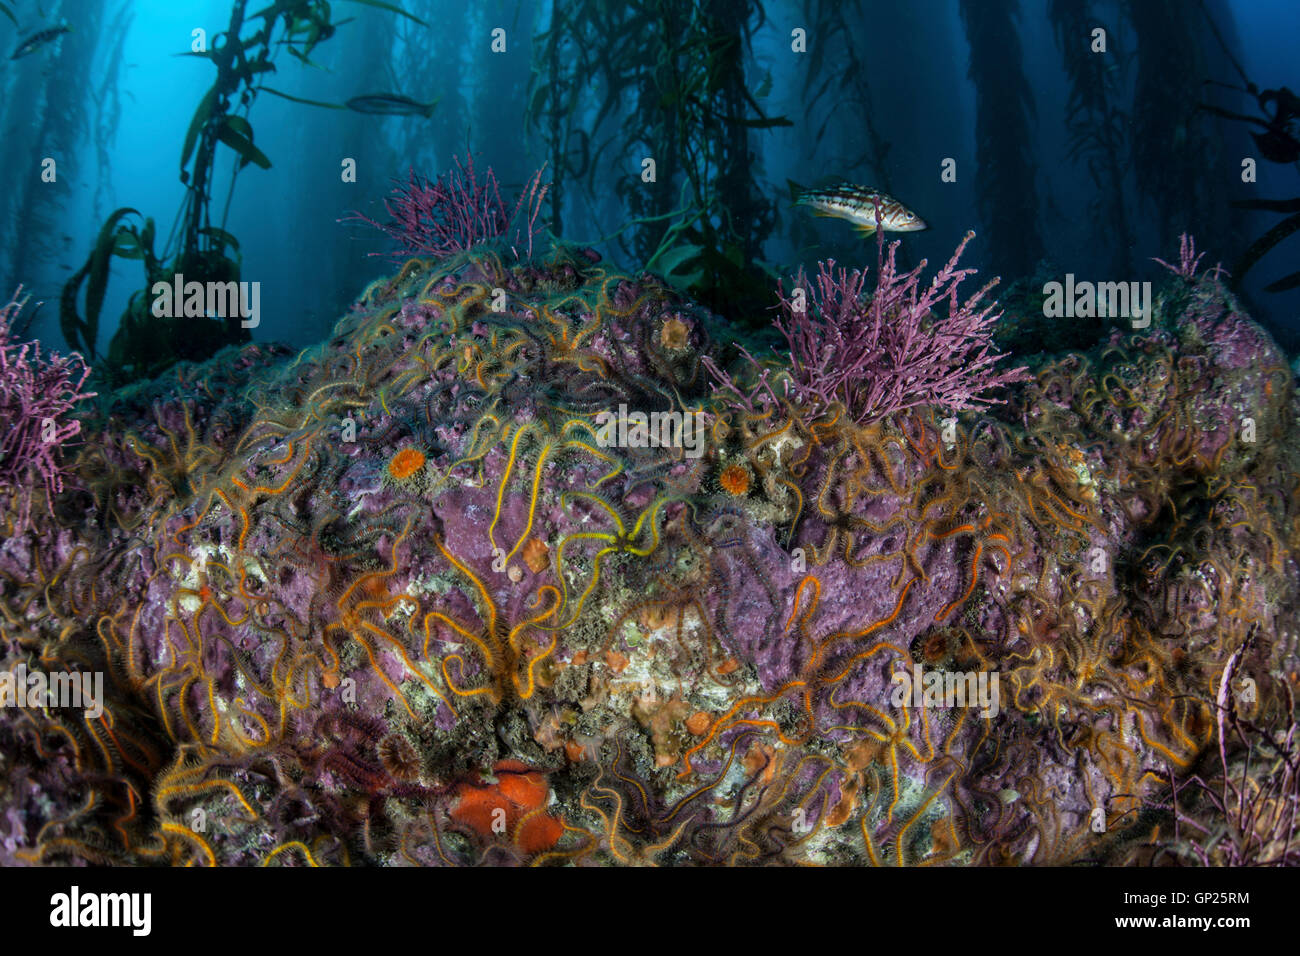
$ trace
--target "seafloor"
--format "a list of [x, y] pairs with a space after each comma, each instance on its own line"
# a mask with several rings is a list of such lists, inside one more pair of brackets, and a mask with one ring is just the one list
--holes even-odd
[[[326, 342], [299, 355], [254, 344], [102, 398], [60, 495], [21, 529], [12, 518], [0, 551], [0, 667], [104, 673], [106, 709], [0, 708], [0, 863], [430, 864], [1279, 862], [1289, 851], [1276, 822], [1280, 747], [1296, 710], [1300, 466], [1296, 387], [1285, 357], [1213, 276], [1168, 279], [1147, 331], [1117, 330], [1093, 349], [1041, 359], [1003, 407], [960, 416], [954, 429], [917, 411], [861, 428], [842, 416], [725, 410], [700, 366], [727, 334], [708, 314], [650, 277], [614, 274], [589, 253], [557, 247], [544, 263], [508, 265], [489, 251], [411, 263], [366, 289]], [[701, 409], [710, 423], [698, 458], [677, 447], [605, 447], [592, 416], [619, 407]], [[994, 708], [893, 695], [896, 672], [959, 674], [998, 691]], [[1222, 792], [1249, 795], [1251, 818], [1219, 805]]]

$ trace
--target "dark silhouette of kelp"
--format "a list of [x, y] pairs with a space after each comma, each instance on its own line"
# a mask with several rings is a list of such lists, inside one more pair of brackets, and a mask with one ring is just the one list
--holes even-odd
[[975, 86], [978, 203], [990, 251], [999, 270], [1023, 275], [1031, 271], [1044, 251], [1038, 224], [1038, 198], [1032, 124], [1035, 114], [1032, 94], [1024, 74], [1017, 21], [1019, 0], [961, 0], [960, 9], [970, 49], [969, 76]]
[[[1242, 82], [1241, 88], [1217, 81], [1206, 81], [1210, 85], [1235, 90], [1254, 99], [1261, 115], [1253, 116], [1205, 103], [1198, 104], [1200, 109], [1222, 118], [1247, 123], [1260, 128], [1249, 132], [1260, 155], [1267, 162], [1283, 165], [1300, 163], [1300, 98], [1287, 87], [1262, 90], [1249, 78], [1228, 47], [1212, 18], [1206, 13], [1206, 19], [1217, 41]], [[1287, 199], [1261, 199], [1239, 200], [1232, 203], [1235, 208], [1257, 210], [1290, 215], [1273, 226], [1255, 240], [1233, 268], [1233, 286], [1240, 291], [1246, 275], [1260, 259], [1300, 228], [1300, 197]], [[1300, 269], [1275, 280], [1264, 288], [1266, 292], [1277, 293], [1300, 287]]]
[[1128, 255], [1135, 239], [1125, 194], [1125, 166], [1122, 158], [1127, 152], [1129, 115], [1121, 106], [1122, 92], [1121, 52], [1109, 47], [1105, 56], [1094, 53], [1090, 41], [1094, 28], [1105, 29], [1107, 38], [1115, 35], [1099, 19], [1093, 0], [1051, 0], [1048, 12], [1070, 84], [1065, 120], [1069, 159], [1086, 165], [1094, 191], [1088, 207], [1095, 234], [1106, 237], [1105, 247], [1111, 254], [1110, 269], [1116, 276], [1128, 273], [1131, 263]]
[[[0, 120], [10, 140], [0, 170], [6, 188], [0, 196], [0, 218], [11, 240], [0, 255], [0, 272], [8, 281], [25, 283], [38, 294], [66, 253], [65, 215], [77, 195], [76, 179], [88, 174], [87, 164], [64, 161], [94, 149], [100, 173], [95, 195], [96, 202], [108, 168], [107, 147], [113, 128], [103, 110], [103, 90], [116, 88], [121, 65], [120, 38], [130, 20], [130, 9], [112, 0], [91, 0], [79, 6], [76, 27], [14, 62], [9, 60], [10, 46], [3, 55], [7, 71]], [[40, 21], [24, 19], [24, 36], [28, 27], [51, 29], [59, 11], [51, 7]], [[13, 138], [18, 129], [25, 127], [21, 139], [32, 146], [20, 147]], [[56, 166], [33, 168], [47, 159], [56, 160]]]
[[1217, 236], [1220, 243], [1231, 243], [1223, 229], [1230, 218], [1223, 184], [1228, 181], [1223, 137], [1198, 107], [1202, 82], [1212, 72], [1211, 46], [1213, 41], [1206, 17], [1198, 17], [1180, 0], [1129, 0], [1125, 10], [1137, 40], [1137, 75], [1133, 101], [1131, 153], [1139, 195], [1153, 207], [1159, 236], [1171, 236], [1182, 232]]
[[760, 318], [770, 303], [770, 276], [756, 263], [776, 221], [774, 203], [757, 181], [757, 160], [750, 132], [792, 124], [787, 118], [766, 116], [750, 90], [744, 62], [751, 35], [766, 19], [761, 5], [753, 0], [671, 0], [611, 5], [595, 0], [556, 5], [549, 28], [534, 39], [535, 63], [528, 99], [528, 125], [542, 132], [554, 179], [550, 226], [558, 234], [560, 204], [568, 182], [581, 183], [590, 201], [596, 202], [598, 171], [609, 169], [614, 155], [654, 159], [654, 182], [637, 175], [615, 179], [615, 190], [629, 223], [619, 233], [624, 251], [715, 310], [741, 319]]
[[[216, 69], [216, 79], [200, 101], [183, 139], [180, 156], [180, 180], [188, 188], [174, 228], [162, 252], [155, 251], [155, 221], [128, 207], [117, 208], [102, 225], [95, 245], [83, 266], [65, 283], [60, 300], [60, 326], [69, 345], [96, 361], [99, 319], [107, 288], [112, 257], [141, 261], [144, 274], [143, 286], [132, 293], [99, 370], [114, 384], [156, 374], [177, 361], [205, 359], [226, 345], [249, 341], [249, 330], [231, 317], [152, 315], [150, 301], [155, 283], [170, 284], [178, 274], [187, 282], [230, 283], [240, 280], [241, 260], [238, 239], [224, 228], [238, 172], [251, 164], [269, 170], [271, 161], [254, 142], [254, 130], [247, 117], [259, 91], [297, 100], [263, 85], [264, 75], [275, 71], [274, 56], [282, 50], [310, 67], [312, 52], [336, 32], [327, 0], [278, 0], [249, 16], [246, 0], [233, 0], [228, 29], [213, 37], [209, 48], [180, 54], [208, 60]], [[219, 144], [235, 152], [237, 160], [218, 225], [212, 213], [212, 180]], [[412, 16], [377, 0], [356, 0], [361, 3]], [[84, 315], [78, 309], [78, 298], [84, 284]]]

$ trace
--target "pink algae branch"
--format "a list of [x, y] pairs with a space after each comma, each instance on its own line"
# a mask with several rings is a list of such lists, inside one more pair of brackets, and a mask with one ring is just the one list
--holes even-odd
[[517, 256], [519, 247], [524, 247], [524, 256], [531, 256], [543, 202], [550, 186], [541, 182], [545, 167], [533, 174], [511, 210], [501, 197], [500, 184], [490, 166], [480, 180], [470, 153], [463, 161], [457, 156], [453, 168], [433, 180], [421, 177], [411, 169], [407, 183], [397, 182], [396, 189], [384, 202], [391, 221], [382, 224], [358, 212], [342, 221], [362, 221], [380, 230], [400, 244], [401, 250], [390, 253], [371, 253], [399, 260], [415, 255], [442, 258], [486, 242], [507, 237]]
[[[1005, 356], [995, 349], [991, 338], [993, 325], [1001, 315], [995, 302], [981, 304], [997, 280], [990, 281], [964, 302], [958, 299], [958, 286], [977, 270], [957, 268], [957, 262], [974, 233], [969, 231], [948, 262], [923, 289], [920, 276], [926, 262], [903, 274], [896, 265], [897, 242], [890, 244], [887, 255], [880, 246], [875, 294], [865, 296], [865, 271], [836, 269], [834, 260], [820, 261], [815, 281], [800, 272], [789, 295], [778, 284], [779, 314], [774, 322], [789, 346], [789, 373], [780, 384], [784, 398], [817, 415], [839, 404], [856, 423], [863, 424], [918, 405], [934, 405], [956, 411], [1001, 403], [989, 395], [992, 390], [1027, 379], [1026, 369], [998, 370], [995, 364]], [[759, 370], [758, 388], [748, 397], [726, 374], [710, 364], [710, 371], [730, 394], [748, 409], [777, 402], [772, 369], [761, 368], [750, 356], [750, 363]]]
[[[1200, 262], [1206, 253], [1196, 253], [1194, 238], [1184, 232], [1180, 237], [1179, 260], [1177, 266], [1158, 257], [1152, 257], [1152, 260], [1176, 275], [1186, 280], [1191, 281], [1195, 279], [1199, 268]], [[1208, 272], [1216, 279], [1223, 275], [1229, 275], [1228, 271], [1223, 269], [1220, 263]]]
[[65, 473], [58, 457], [62, 445], [80, 433], [81, 423], [69, 415], [77, 402], [96, 396], [81, 390], [91, 371], [80, 354], [74, 352], [64, 358], [54, 354], [42, 360], [39, 341], [17, 342], [13, 330], [14, 321], [27, 301], [20, 286], [8, 304], [0, 308], [0, 492], [17, 505], [17, 530], [23, 530], [28, 525], [36, 482], [42, 482], [48, 499], [62, 490]]

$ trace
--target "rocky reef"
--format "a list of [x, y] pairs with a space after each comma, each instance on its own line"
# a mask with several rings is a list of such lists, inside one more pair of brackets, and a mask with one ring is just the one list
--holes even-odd
[[[1300, 451], [1295, 384], [1285, 357], [1213, 276], [1171, 277], [1146, 331], [1118, 330], [1093, 350], [1039, 358], [1001, 406], [950, 416], [920, 407], [861, 425], [835, 406], [810, 415], [788, 401], [744, 408], [717, 392], [703, 362], [725, 363], [726, 325], [651, 277], [615, 274], [593, 252], [561, 245], [522, 263], [484, 246], [440, 259], [416, 258], [365, 290], [325, 342], [298, 355], [250, 344], [102, 399], [62, 488], [22, 528], [11, 515], [0, 555], [0, 668], [104, 674], [102, 709], [9, 705], [0, 710], [0, 863], [407, 864], [985, 864], [1295, 862], [1282, 811], [1295, 796], [1294, 696], [1300, 628]], [[1222, 782], [1253, 796], [1250, 820], [1215, 803]]]

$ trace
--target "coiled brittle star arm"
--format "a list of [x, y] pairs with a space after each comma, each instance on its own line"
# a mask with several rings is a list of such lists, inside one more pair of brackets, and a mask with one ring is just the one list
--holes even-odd
[[[441, 611], [430, 611], [423, 618], [424, 635], [423, 654], [427, 659], [434, 634], [429, 624], [436, 621], [448, 627], [457, 635], [477, 648], [489, 676], [488, 684], [477, 687], [464, 687], [465, 659], [460, 653], [447, 654], [441, 661], [443, 677], [452, 693], [461, 697], [488, 696], [495, 705], [507, 699], [529, 700], [536, 691], [536, 668], [553, 653], [558, 641], [558, 634], [552, 634], [549, 644], [542, 651], [529, 655], [524, 650], [522, 636], [528, 628], [545, 629], [543, 623], [557, 614], [561, 601], [559, 589], [547, 584], [537, 590], [530, 610], [538, 611], [506, 632], [498, 607], [480, 577], [446, 548], [441, 536], [435, 536], [435, 544], [446, 559], [473, 583], [480, 597], [485, 627], [477, 634]], [[450, 667], [454, 661], [458, 677], [453, 679]], [[549, 605], [542, 607], [547, 596], [551, 599]]]
[[[567, 628], [577, 620], [586, 601], [599, 583], [601, 560], [610, 554], [625, 553], [640, 557], [648, 556], [658, 549], [660, 541], [659, 514], [664, 506], [675, 501], [686, 501], [681, 495], [664, 495], [657, 498], [642, 511], [629, 531], [618, 511], [599, 496], [591, 492], [569, 491], [562, 496], [562, 503], [567, 505], [574, 497], [592, 501], [611, 518], [615, 531], [575, 532], [564, 537], [556, 550], [556, 565], [561, 585], [562, 599], [561, 605], [567, 608], [569, 601], [567, 578], [564, 572], [564, 556], [566, 548], [573, 542], [587, 540], [605, 542], [607, 546], [600, 549], [593, 556], [592, 579], [580, 596], [572, 614], [560, 628]], [[649, 542], [644, 547], [634, 544], [648, 526]]]

